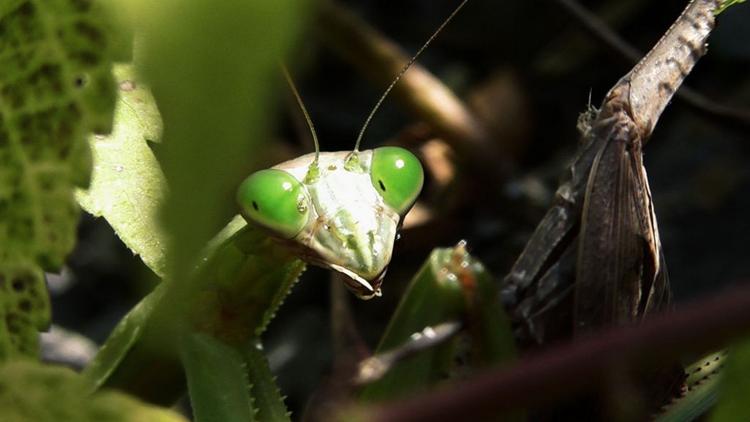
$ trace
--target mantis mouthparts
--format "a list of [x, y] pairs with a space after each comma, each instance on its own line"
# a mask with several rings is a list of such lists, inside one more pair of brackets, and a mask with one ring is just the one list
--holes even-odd
[[[375, 288], [365, 279], [354, 272], [342, 266], [334, 264], [329, 264], [330, 268], [344, 274], [357, 284], [347, 282], [347, 286], [361, 299], [368, 300], [374, 297], [380, 297], [382, 294], [380, 287]], [[386, 272], [385, 269], [374, 281], [378, 287], [384, 277]], [[364, 292], [360, 287], [364, 287]]]

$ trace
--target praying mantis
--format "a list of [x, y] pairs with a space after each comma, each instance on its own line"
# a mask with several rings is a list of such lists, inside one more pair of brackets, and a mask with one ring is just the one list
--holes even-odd
[[[420, 162], [406, 149], [386, 147], [359, 152], [359, 142], [373, 114], [399, 78], [433, 38], [434, 34], [390, 85], [365, 122], [353, 150], [320, 154], [314, 129], [315, 152], [256, 173], [241, 183], [237, 193], [239, 214], [209, 243], [187, 281], [167, 280], [131, 312], [118, 327], [85, 373], [96, 387], [118, 386], [157, 403], [171, 403], [187, 385], [198, 420], [274, 420], [287, 418], [279, 392], [270, 377], [259, 338], [308, 262], [346, 275], [346, 285], [358, 298], [369, 299], [379, 296], [398, 227], [419, 194], [424, 178]], [[443, 378], [466, 343], [454, 336], [459, 327], [468, 334], [472, 366], [478, 367], [512, 360], [512, 342], [495, 286], [481, 265], [467, 254], [464, 244], [434, 252], [409, 287], [373, 359], [365, 362], [362, 378], [372, 382], [358, 394], [363, 401], [389, 399], [423, 388]], [[418, 345], [418, 338], [433, 337], [443, 335], [441, 344]], [[404, 360], [410, 346], [418, 350], [417, 356]], [[545, 307], [547, 298], [531, 304]], [[656, 234], [655, 221], [647, 232]], [[562, 228], [572, 231], [573, 223]], [[444, 24], [462, 7], [465, 0]], [[543, 251], [549, 244], [541, 241]]]
[[[464, 0], [432, 35], [387, 88], [363, 125], [353, 151], [320, 152], [314, 127], [288, 73], [284, 71], [311, 129], [316, 151], [250, 175], [237, 188], [238, 215], [208, 244], [188, 280], [165, 280], [121, 321], [84, 374], [96, 388], [116, 386], [154, 403], [171, 404], [188, 387], [197, 420], [282, 420], [288, 417], [261, 350], [260, 336], [308, 263], [344, 273], [346, 286], [361, 300], [379, 296], [399, 226], [421, 191], [424, 178], [421, 162], [407, 149], [386, 146], [360, 152], [359, 143], [374, 113], [410, 65], [465, 4]], [[404, 343], [424, 352], [406, 361], [370, 360], [367, 373], [371, 383], [360, 392], [366, 400], [388, 399], [432, 384], [449, 372], [458, 353], [467, 354], [466, 341], [459, 341], [458, 331], [470, 332], [468, 357], [476, 367], [506, 361], [513, 356], [512, 340], [494, 283], [481, 264], [470, 256], [463, 242], [454, 248], [435, 250], [413, 282], [376, 353], [397, 349]], [[429, 345], [423, 347], [413, 334], [421, 332]]]

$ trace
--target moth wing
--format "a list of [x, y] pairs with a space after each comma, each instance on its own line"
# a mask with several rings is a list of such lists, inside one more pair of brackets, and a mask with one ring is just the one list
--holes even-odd
[[668, 284], [665, 273], [660, 279], [662, 259], [651, 201], [640, 149], [640, 140], [631, 138], [635, 134], [624, 125], [613, 129], [593, 163], [587, 186], [583, 207], [579, 239], [574, 298], [574, 329], [577, 334], [588, 332], [604, 325], [619, 325], [633, 321], [655, 306], [668, 296]]
[[640, 167], [635, 182], [636, 191], [642, 193], [640, 196], [641, 200], [635, 203], [639, 206], [638, 215], [642, 216], [641, 229], [646, 245], [647, 264], [643, 279], [645, 295], [642, 299], [639, 313], [642, 318], [651, 313], [658, 312], [668, 309], [671, 303], [672, 296], [666, 263], [661, 243], [650, 189], [645, 168], [640, 153], [632, 165]]

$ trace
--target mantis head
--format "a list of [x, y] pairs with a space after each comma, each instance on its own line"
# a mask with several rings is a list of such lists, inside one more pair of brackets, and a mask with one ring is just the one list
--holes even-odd
[[347, 285], [354, 294], [365, 300], [380, 295], [380, 286], [391, 257], [397, 230], [404, 215], [409, 211], [421, 190], [424, 178], [421, 164], [413, 154], [403, 148], [393, 147], [383, 147], [368, 151], [309, 154], [250, 175], [240, 186], [237, 197], [243, 215], [247, 221], [266, 230], [308, 262], [343, 273], [348, 276]]
[[282, 64], [282, 70], [308, 124], [315, 147], [315, 152], [252, 174], [240, 186], [237, 197], [243, 215], [247, 221], [268, 230], [274, 238], [280, 239], [302, 258], [311, 263], [338, 271], [348, 276], [347, 285], [354, 294], [365, 300], [380, 295], [380, 286], [391, 257], [397, 230], [403, 217], [409, 211], [421, 190], [424, 178], [423, 169], [418, 159], [406, 149], [395, 147], [383, 147], [360, 152], [359, 148], [365, 132], [374, 115], [396, 84], [424, 50], [468, 1], [463, 0], [398, 73], [372, 109], [360, 130], [352, 152], [320, 153], [318, 139], [311, 119], [287, 69]]

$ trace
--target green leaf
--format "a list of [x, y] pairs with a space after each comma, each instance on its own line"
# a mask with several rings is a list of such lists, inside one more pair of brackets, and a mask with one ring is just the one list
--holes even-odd
[[161, 139], [161, 120], [150, 92], [135, 76], [132, 65], [118, 65], [113, 69], [118, 86], [119, 97], [115, 111], [115, 121], [112, 134], [107, 136], [95, 135], [89, 139], [93, 151], [94, 167], [91, 183], [88, 190], [77, 190], [76, 197], [80, 206], [93, 215], [104, 217], [124, 243], [136, 254], [140, 256], [144, 263], [160, 277], [164, 275], [165, 240], [157, 216], [158, 208], [164, 196], [165, 181], [158, 163], [147, 142]]
[[180, 351], [187, 378], [188, 389], [196, 422], [245, 422], [257, 420], [251, 394], [251, 387], [248, 379], [244, 360], [240, 353], [236, 350], [207, 335], [194, 333], [185, 335], [180, 346]]
[[143, 70], [164, 119], [163, 154], [162, 164], [170, 192], [164, 211], [166, 227], [172, 237], [169, 247], [169, 274], [181, 280], [189, 272], [201, 247], [234, 211], [234, 192], [258, 149], [268, 137], [267, 130], [274, 114], [277, 95], [271, 95], [276, 81], [280, 81], [278, 64], [285, 56], [302, 23], [308, 2], [292, 0], [229, 0], [225, 1], [197, 0], [186, 2], [179, 0], [166, 0], [157, 2], [142, 2], [137, 20], [144, 30], [144, 45]]
[[97, 2], [89, 0], [63, 0], [48, 2], [13, 0], [0, 4], [0, 142], [0, 246], [0, 344], [0, 359], [18, 355], [35, 356], [38, 348], [36, 330], [45, 328], [49, 320], [49, 308], [42, 271], [58, 271], [74, 244], [79, 211], [73, 197], [73, 186], [87, 184], [90, 172], [90, 152], [85, 139], [89, 132], [106, 132], [110, 131], [114, 101], [114, 84], [110, 69], [110, 51], [107, 15]]
[[43, 273], [37, 266], [31, 263], [20, 262], [4, 264], [0, 266], [0, 308], [0, 314], [3, 318], [0, 324], [0, 362], [19, 355], [35, 357], [38, 353], [38, 331], [44, 329], [49, 325], [50, 317], [50, 304]]
[[65, 421], [88, 422], [136, 422], [143, 421], [166, 422], [182, 422], [187, 421], [182, 416], [169, 410], [145, 404], [121, 393], [106, 391], [92, 395], [88, 394], [89, 386], [83, 378], [66, 368], [40, 364], [31, 361], [21, 360], [0, 366], [0, 406], [3, 422], [50, 422]]
[[723, 12], [730, 7], [737, 4], [743, 3], [747, 0], [723, 0], [718, 8], [715, 13], [715, 15], [718, 15]]
[[729, 354], [726, 360], [726, 364], [722, 372], [721, 383], [719, 387], [719, 399], [715, 410], [710, 419], [713, 422], [738, 421], [750, 420], [750, 403], [748, 403], [748, 397], [750, 397], [750, 362], [750, 340], [746, 340], [729, 348]]

